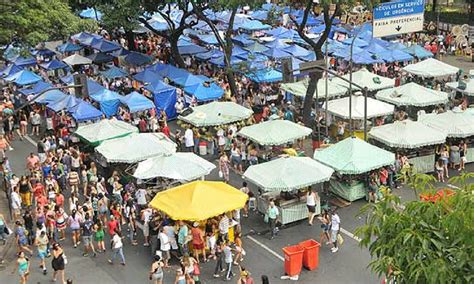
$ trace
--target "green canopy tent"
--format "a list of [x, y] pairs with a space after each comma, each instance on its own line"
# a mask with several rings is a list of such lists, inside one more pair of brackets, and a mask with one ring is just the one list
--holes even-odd
[[213, 102], [206, 104], [197, 106], [192, 108], [192, 112], [186, 115], [181, 115], [177, 118], [196, 127], [215, 126], [220, 125], [227, 124], [247, 119], [253, 114], [253, 111], [237, 104], [233, 102]]
[[114, 119], [104, 119], [96, 123], [84, 125], [79, 126], [77, 130], [73, 134], [84, 140], [88, 143], [96, 146], [106, 140], [114, 139], [126, 136], [132, 133], [138, 133], [138, 128], [128, 123]]
[[[292, 83], [285, 83], [281, 84], [281, 89], [294, 95], [298, 97], [306, 97], [307, 88], [310, 80], [306, 79], [304, 80]], [[344, 95], [348, 90], [348, 88], [339, 84], [335, 81], [329, 78], [328, 83], [328, 95], [327, 93], [329, 99], [338, 96]], [[317, 92], [318, 98], [325, 98], [326, 94], [326, 84], [325, 79], [318, 80], [317, 88]], [[316, 97], [316, 91], [313, 96]]]
[[312, 130], [309, 128], [293, 122], [286, 120], [282, 120], [279, 119], [275, 120], [271, 120], [249, 126], [243, 127], [237, 134], [243, 137], [245, 137], [259, 144], [264, 146], [269, 145], [282, 145], [305, 137], [311, 134]]
[[439, 114], [425, 114], [420, 116], [418, 120], [422, 123], [430, 127], [446, 133], [448, 137], [453, 138], [465, 138], [470, 136], [474, 136], [474, 116], [470, 112], [457, 110], [457, 111], [452, 110]]
[[[382, 90], [383, 89], [390, 88], [395, 86], [395, 81], [396, 80], [381, 76], [371, 72], [364, 68], [352, 73], [352, 81], [360, 86], [365, 87], [370, 91]], [[338, 78], [333, 78], [334, 82], [346, 87], [349, 88], [349, 83], [343, 80]], [[343, 76], [346, 80], [350, 80], [350, 74], [347, 74]], [[352, 84], [353, 91], [358, 89]]]
[[444, 104], [448, 102], [448, 94], [444, 92], [431, 89], [424, 87], [413, 82], [406, 84], [398, 87], [382, 90], [376, 93], [376, 99], [387, 102], [393, 104], [397, 106], [405, 106], [424, 107], [433, 105]]

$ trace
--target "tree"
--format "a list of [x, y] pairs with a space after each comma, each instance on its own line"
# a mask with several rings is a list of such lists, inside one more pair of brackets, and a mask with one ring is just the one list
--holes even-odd
[[12, 42], [25, 46], [34, 46], [39, 43], [50, 40], [59, 40], [67, 37], [74, 33], [82, 31], [94, 31], [97, 27], [95, 21], [81, 19], [77, 16], [73, 14], [66, 0], [16, 0], [2, 3], [2, 9], [0, 13], [0, 44], [8, 44]]
[[[224, 55], [225, 73], [232, 95], [237, 98], [240, 96], [237, 91], [237, 85], [235, 79], [235, 72], [231, 62], [233, 46], [232, 38], [234, 31], [234, 24], [236, 15], [239, 8], [245, 6], [255, 7], [261, 4], [261, 1], [257, 0], [225, 0], [209, 1], [204, 0], [200, 1], [193, 1], [192, 4], [194, 8], [194, 12], [199, 20], [206, 22], [208, 24], [217, 40], [220, 47], [223, 51]], [[216, 25], [204, 12], [207, 9], [218, 11], [229, 10], [229, 19], [227, 23], [227, 27], [225, 31], [224, 38], [222, 38]]]
[[[469, 173], [451, 179], [450, 182], [460, 186], [454, 196], [442, 198], [435, 202], [412, 201], [402, 204], [399, 197], [386, 192], [384, 197], [379, 203], [366, 205], [361, 210], [361, 214], [368, 214], [365, 225], [357, 229], [356, 233], [361, 239], [361, 246], [367, 247], [373, 259], [369, 265], [371, 269], [380, 276], [386, 274], [398, 283], [472, 283], [474, 279], [474, 265], [472, 261], [474, 257], [473, 243], [474, 237], [474, 185], [468, 181], [474, 179], [474, 173]], [[416, 174], [409, 178], [409, 183], [416, 191], [433, 195], [435, 180], [432, 176]]]

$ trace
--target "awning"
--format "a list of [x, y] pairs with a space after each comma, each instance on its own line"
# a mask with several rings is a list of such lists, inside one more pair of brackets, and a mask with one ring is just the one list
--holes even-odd
[[247, 119], [253, 114], [253, 111], [244, 107], [233, 102], [213, 102], [198, 106], [192, 108], [192, 112], [190, 114], [183, 116], [184, 115], [179, 116], [179, 119], [191, 124], [196, 127], [211, 126], [227, 124]]
[[282, 120], [278, 119], [276, 120], [271, 120], [249, 126], [243, 127], [238, 133], [238, 135], [245, 137], [261, 145], [282, 145], [291, 142], [293, 142], [298, 139], [301, 139], [311, 134], [312, 130], [309, 128], [293, 122], [286, 120]]
[[404, 67], [403, 66], [403, 70], [409, 73], [420, 76], [425, 77], [442, 77], [446, 76], [455, 75], [460, 69], [440, 61], [433, 58], [429, 58], [424, 60], [417, 63], [411, 64]]
[[[378, 117], [393, 114], [394, 110], [394, 106], [392, 105], [369, 97], [367, 100], [367, 119], [374, 117]], [[328, 101], [328, 111], [334, 115], [345, 119], [349, 119], [349, 103], [350, 97], [346, 97], [342, 98]], [[352, 119], [360, 120], [364, 118], [365, 104], [365, 100], [364, 96], [352, 96]], [[324, 104], [322, 108], [325, 108]]]
[[409, 83], [398, 87], [382, 90], [375, 95], [377, 99], [393, 104], [397, 106], [408, 106], [423, 107], [433, 105], [443, 104], [448, 102], [448, 94], [444, 92], [431, 89], [424, 87], [413, 82]]
[[77, 136], [82, 138], [92, 145], [97, 145], [106, 140], [113, 139], [126, 136], [132, 133], [138, 133], [138, 128], [128, 123], [114, 119], [104, 119], [97, 123], [79, 126], [77, 130], [73, 133]]

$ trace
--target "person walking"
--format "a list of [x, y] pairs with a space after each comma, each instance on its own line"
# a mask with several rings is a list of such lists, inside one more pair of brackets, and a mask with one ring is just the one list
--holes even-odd
[[229, 171], [230, 169], [230, 163], [226, 153], [223, 151], [219, 159], [219, 174], [222, 179], [223, 177], [223, 179], [225, 183], [229, 183], [230, 175]]
[[48, 238], [45, 230], [41, 230], [39, 234], [40, 235], [35, 238], [35, 246], [37, 247], [38, 255], [39, 259], [40, 257], [40, 268], [42, 268], [44, 276], [45, 275], [47, 274], [47, 270], [45, 262], [45, 259], [48, 255], [48, 248], [49, 240]]
[[168, 268], [168, 262], [171, 257], [170, 253], [171, 247], [170, 239], [164, 230], [164, 227], [160, 227], [158, 237], [160, 245], [160, 251], [162, 252], [162, 256], [161, 261], [162, 259], [164, 266], [162, 267]]
[[316, 192], [312, 189], [309, 189], [306, 196], [306, 203], [308, 210], [308, 225], [312, 226], [313, 224], [313, 220], [316, 214], [314, 213], [316, 212], [315, 210], [317, 201], [319, 201], [319, 197]]
[[97, 252], [102, 253], [106, 251], [104, 240], [105, 234], [102, 221], [101, 220], [97, 220], [99, 221], [95, 224], [94, 225], [93, 229], [94, 233], [94, 238], [97, 243]]
[[279, 211], [277, 207], [275, 205], [274, 201], [270, 201], [270, 203], [266, 213], [266, 217], [268, 218], [268, 222], [270, 227], [271, 235], [270, 239], [273, 239], [276, 234], [277, 234], [277, 230], [276, 226], [277, 220], [279, 216]]
[[340, 222], [341, 224], [340, 218], [335, 209], [333, 209], [331, 213], [331, 241], [333, 245], [333, 248], [330, 250], [334, 253], [338, 251], [338, 242], [337, 237], [340, 232]]
[[65, 264], [67, 263], [67, 259], [62, 248], [61, 247], [59, 243], [55, 243], [53, 246], [53, 252], [52, 267], [54, 271], [53, 274], [53, 282], [56, 282], [56, 277], [59, 275], [61, 282], [61, 283], [65, 283]]
[[111, 242], [112, 252], [112, 257], [107, 261], [111, 264], [113, 264], [113, 262], [117, 256], [117, 255], [120, 256], [121, 260], [121, 264], [125, 266], [126, 265], [125, 260], [125, 258], [123, 252], [123, 245], [120, 234], [118, 230], [117, 229], [113, 235]]
[[28, 257], [27, 259], [23, 251], [22, 251], [18, 253], [18, 257], [16, 263], [16, 267], [14, 271], [12, 271], [12, 274], [15, 274], [15, 270], [19, 272], [18, 273], [20, 277], [20, 284], [24, 284], [28, 281], [29, 271], [29, 266], [30, 268]]
[[163, 272], [163, 267], [165, 267], [164, 263], [162, 262], [160, 257], [159, 256], [155, 256], [149, 273], [149, 278], [152, 282], [154, 284], [162, 284], [163, 280], [164, 273]]
[[33, 254], [31, 249], [30, 249], [28, 245], [28, 241], [27, 230], [23, 227], [22, 222], [18, 220], [15, 224], [16, 224], [15, 232], [18, 252], [25, 251], [26, 251], [31, 255]]
[[189, 231], [187, 226], [183, 221], [179, 221], [178, 240], [178, 242], [179, 252], [182, 257], [188, 253], [188, 243], [189, 241], [187, 235], [188, 237], [188, 231]]
[[232, 249], [227, 241], [224, 241], [223, 244], [223, 251], [225, 266], [226, 270], [225, 275], [225, 280], [228, 281], [235, 275], [232, 271], [233, 259]]
[[193, 224], [193, 228], [191, 230], [192, 241], [194, 257], [197, 261], [199, 264], [199, 254], [203, 254], [203, 261], [207, 263], [205, 246], [204, 239], [204, 235], [203, 231], [199, 228], [199, 224], [198, 222], [194, 222]]
[[216, 278], [220, 277], [220, 273], [225, 271], [225, 270], [223, 266], [224, 253], [223, 255], [224, 242], [220, 240], [217, 242], [215, 256], [216, 254], [216, 264], [213, 277]]
[[7, 232], [7, 228], [6, 221], [3, 215], [4, 214], [0, 214], [0, 239], [3, 243], [4, 246], [6, 244], [6, 240], [8, 236]]
[[330, 229], [331, 219], [329, 215], [329, 213], [327, 209], [324, 209], [321, 219], [322, 224], [321, 225], [322, 231], [320, 235], [320, 244], [324, 244], [323, 243], [325, 239], [325, 244], [327, 245], [331, 244], [330, 239], [329, 231]]
[[72, 210], [72, 212], [67, 221], [69, 227], [72, 233], [72, 239], [74, 247], [75, 249], [79, 243], [80, 245], [80, 232], [82, 219], [80, 214], [75, 210]]
[[84, 245], [84, 251], [83, 256], [86, 257], [89, 255], [89, 252], [92, 252], [94, 257], [96, 257], [96, 253], [93, 244], [92, 240], [93, 226], [94, 225], [90, 217], [89, 213], [86, 213], [84, 219], [84, 220], [81, 224], [82, 234], [82, 238]]

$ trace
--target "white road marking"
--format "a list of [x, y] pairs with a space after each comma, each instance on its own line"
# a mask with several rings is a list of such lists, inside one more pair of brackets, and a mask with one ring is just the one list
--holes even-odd
[[254, 238], [255, 237], [249, 236], [246, 237], [251, 240], [259, 246], [282, 261], [284, 261], [284, 257], [283, 257], [279, 254], [271, 249], [267, 246]]
[[36, 142], [27, 135], [28, 136], [24, 136], [24, 138], [34, 146], [36, 146]]
[[461, 189], [459, 187], [448, 183], [447, 186], [454, 189]]
[[340, 232], [357, 241], [357, 242], [361, 242], [361, 239], [350, 232], [341, 227], [340, 230]]

